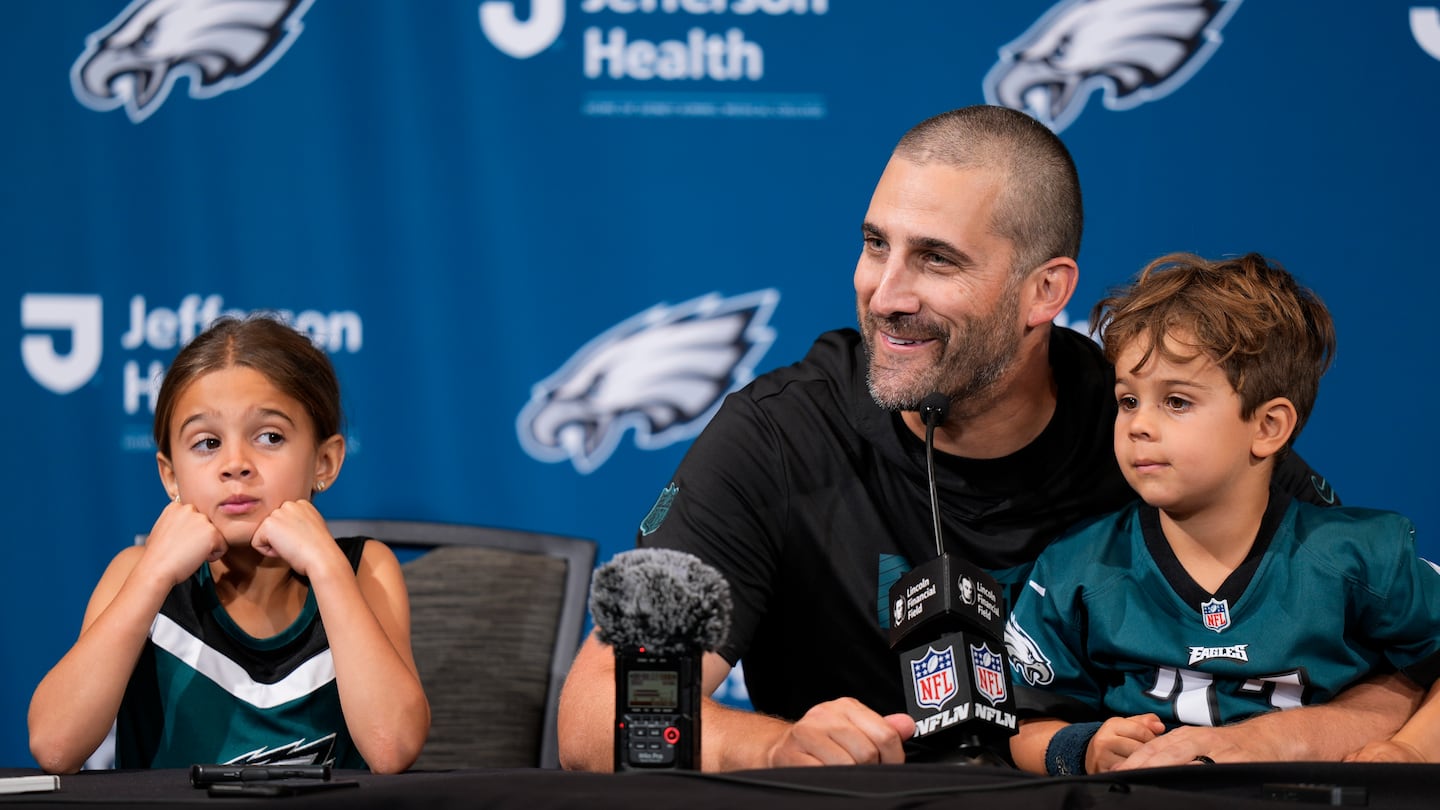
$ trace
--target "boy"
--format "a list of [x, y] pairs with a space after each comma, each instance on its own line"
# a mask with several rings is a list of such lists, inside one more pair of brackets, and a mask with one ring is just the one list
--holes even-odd
[[1149, 264], [1132, 284], [1096, 305], [1091, 317], [1116, 368], [1114, 449], [1124, 476], [1143, 501], [1076, 527], [1041, 554], [1006, 628], [1016, 671], [1030, 687], [1044, 687], [1047, 717], [1026, 721], [1011, 745], [1016, 764], [1025, 769], [1058, 775], [1113, 770], [1148, 742], [1178, 725], [1222, 725], [1265, 711], [1327, 701], [1347, 686], [1378, 671], [1397, 668], [1424, 687], [1440, 676], [1440, 573], [1416, 556], [1410, 521], [1391, 512], [1301, 504], [1270, 488], [1272, 470], [1302, 428], [1336, 347], [1332, 321], [1323, 304], [1282, 269], [1254, 253], [1214, 264], [1191, 254], [1171, 254]]

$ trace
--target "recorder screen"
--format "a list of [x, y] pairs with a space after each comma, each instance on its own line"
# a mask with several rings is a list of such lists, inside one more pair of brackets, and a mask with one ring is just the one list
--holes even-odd
[[678, 689], [679, 673], [674, 671], [630, 670], [628, 674], [628, 705], [636, 709], [650, 709], [673, 710], [678, 708]]

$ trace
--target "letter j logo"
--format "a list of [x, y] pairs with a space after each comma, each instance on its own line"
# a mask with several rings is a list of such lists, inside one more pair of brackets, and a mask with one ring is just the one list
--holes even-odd
[[97, 295], [33, 294], [25, 294], [21, 300], [21, 325], [24, 330], [65, 330], [69, 332], [69, 351], [63, 354], [57, 347], [56, 334], [27, 334], [22, 337], [20, 347], [24, 367], [40, 385], [58, 394], [68, 394], [86, 384], [99, 368], [102, 352], [102, 298]]

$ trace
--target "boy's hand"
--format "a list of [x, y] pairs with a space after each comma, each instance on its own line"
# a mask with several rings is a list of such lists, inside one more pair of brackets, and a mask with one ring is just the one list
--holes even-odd
[[1145, 743], [1151, 741], [1165, 732], [1164, 725], [1156, 714], [1148, 713], [1143, 715], [1110, 718], [1103, 723], [1090, 742], [1086, 754], [1086, 771], [1091, 774], [1107, 772], [1116, 768]]
[[168, 582], [172, 586], [183, 582], [198, 570], [202, 564], [220, 559], [229, 548], [223, 536], [210, 520], [189, 504], [172, 501], [164, 509], [147, 536], [144, 554], [137, 565]]
[[250, 544], [264, 556], [282, 558], [300, 576], [309, 576], [330, 557], [339, 554], [339, 549], [330, 533], [323, 517], [309, 500], [287, 501], [271, 512], [257, 528]]

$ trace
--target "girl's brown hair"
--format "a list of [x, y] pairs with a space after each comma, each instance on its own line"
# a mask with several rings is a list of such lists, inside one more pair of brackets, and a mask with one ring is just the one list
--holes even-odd
[[338, 380], [328, 355], [303, 334], [269, 315], [253, 315], [247, 318], [223, 317], [216, 320], [177, 354], [163, 380], [157, 397], [153, 430], [158, 451], [168, 458], [170, 454], [170, 430], [178, 397], [191, 382], [208, 373], [236, 366], [251, 368], [262, 374], [279, 390], [300, 402], [312, 420], [318, 442], [343, 431], [343, 421]]

